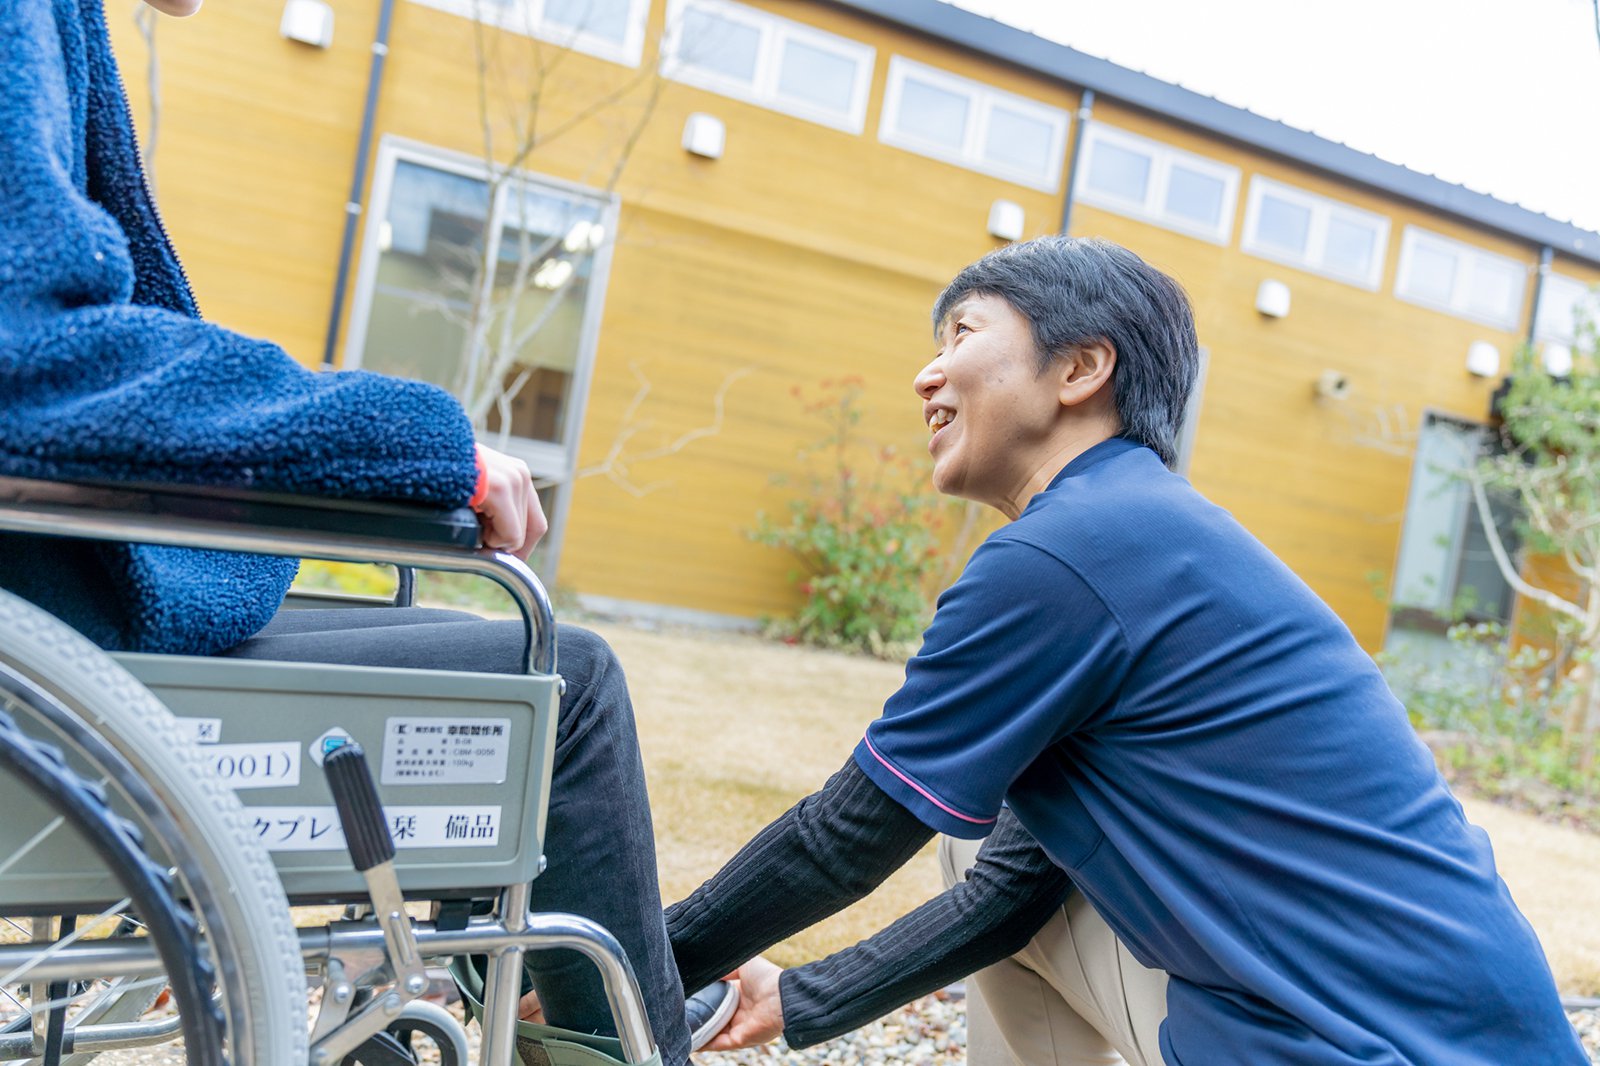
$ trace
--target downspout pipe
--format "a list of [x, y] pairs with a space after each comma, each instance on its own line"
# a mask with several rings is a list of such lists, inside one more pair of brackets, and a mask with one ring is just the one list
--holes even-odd
[[334, 369], [335, 350], [344, 308], [357, 225], [363, 209], [362, 201], [374, 133], [375, 118], [388, 46], [394, 0], [381, 0], [377, 30], [371, 46], [371, 62], [353, 177], [345, 209], [345, 217], [332, 303], [326, 334], [322, 362], [322, 370]]
[[[1540, 306], [1544, 293], [1546, 280], [1551, 271], [1553, 259], [1553, 249], [1547, 245], [1541, 248], [1539, 263], [1535, 275], [1532, 302], [1524, 341], [1530, 349], [1534, 345]], [[1502, 406], [1511, 386], [1515, 371], [1515, 364], [1512, 372], [1502, 380], [1491, 395], [1489, 405], [1489, 420], [1492, 425], [1500, 426], [1503, 422]]]
[[1525, 341], [1530, 347], [1534, 344], [1538, 317], [1546, 280], [1551, 271], [1553, 260], [1553, 250], [1549, 245], [1542, 247], [1538, 267], [1535, 275], [1533, 296]]
[[1092, 89], [1084, 89], [1080, 99], [1080, 105], [1077, 111], [1077, 123], [1071, 146], [1071, 155], [1068, 166], [1067, 187], [1061, 215], [1060, 232], [1064, 236], [1069, 234], [1070, 223], [1075, 200], [1082, 145], [1086, 128], [1091, 118], [1096, 95]]

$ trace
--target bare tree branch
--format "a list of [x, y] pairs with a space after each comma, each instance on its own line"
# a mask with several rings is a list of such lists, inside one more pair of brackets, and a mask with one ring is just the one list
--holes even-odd
[[1558, 613], [1571, 618], [1582, 624], [1588, 621], [1582, 608], [1547, 590], [1535, 586], [1526, 581], [1509, 557], [1491, 511], [1481, 474], [1475, 469], [1469, 469], [1465, 472], [1492, 555], [1503, 578], [1517, 593]]
[[605, 476], [619, 487], [635, 496], [643, 496], [665, 486], [668, 482], [656, 482], [646, 486], [638, 486], [631, 477], [631, 466], [666, 457], [682, 451], [694, 442], [720, 433], [724, 422], [726, 397], [733, 384], [752, 373], [752, 368], [740, 368], [730, 373], [724, 378], [713, 399], [713, 414], [710, 423], [684, 432], [666, 444], [629, 457], [625, 455], [626, 446], [644, 426], [633, 422], [633, 417], [651, 391], [652, 385], [637, 363], [630, 363], [630, 369], [640, 383], [623, 414], [621, 426], [604, 460], [597, 464], [577, 470], [573, 479], [595, 476]]

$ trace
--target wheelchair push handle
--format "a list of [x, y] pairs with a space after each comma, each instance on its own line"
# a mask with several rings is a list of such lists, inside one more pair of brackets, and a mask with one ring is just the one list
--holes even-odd
[[373, 778], [361, 746], [351, 741], [338, 747], [324, 757], [323, 765], [345, 835], [349, 851], [356, 870], [363, 873], [394, 858], [395, 849]]

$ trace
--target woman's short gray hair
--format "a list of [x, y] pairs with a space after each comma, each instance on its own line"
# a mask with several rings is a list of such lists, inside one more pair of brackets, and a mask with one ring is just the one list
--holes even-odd
[[1117, 351], [1112, 394], [1123, 426], [1120, 435], [1151, 447], [1170, 467], [1176, 460], [1179, 435], [1188, 399], [1198, 372], [1198, 349], [1192, 307], [1181, 285], [1122, 246], [1102, 239], [1046, 236], [996, 250], [962, 270], [937, 299], [932, 315], [936, 333], [954, 307], [967, 295], [984, 294], [1003, 298], [1030, 322], [1042, 373], [1057, 356], [1096, 341], [1107, 341]]

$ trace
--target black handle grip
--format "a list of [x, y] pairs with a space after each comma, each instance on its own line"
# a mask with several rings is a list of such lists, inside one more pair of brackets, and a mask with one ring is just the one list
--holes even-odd
[[340, 746], [325, 756], [323, 764], [356, 871], [364, 872], [394, 857], [395, 849], [373, 778], [360, 745], [350, 742]]

